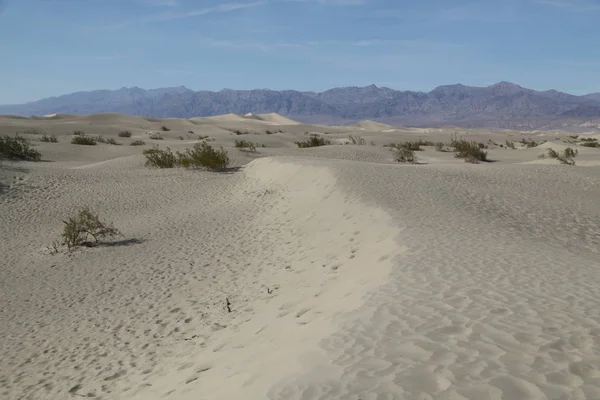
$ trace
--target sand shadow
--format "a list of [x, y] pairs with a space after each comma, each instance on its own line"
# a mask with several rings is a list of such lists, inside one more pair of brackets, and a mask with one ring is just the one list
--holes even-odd
[[239, 171], [243, 168], [241, 167], [226, 167], [228, 168], [224, 168], [216, 170], [214, 171], [224, 174], [231, 174]]
[[145, 240], [137, 238], [130, 239], [126, 239], [107, 242], [88, 242], [82, 243], [82, 246], [89, 247], [121, 247], [134, 245], [144, 243]]

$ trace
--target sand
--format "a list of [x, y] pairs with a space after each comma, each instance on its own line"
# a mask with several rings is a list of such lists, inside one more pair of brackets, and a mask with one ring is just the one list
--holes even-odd
[[[600, 148], [583, 148], [567, 133], [424, 130], [396, 127], [391, 131], [309, 125], [240, 120], [231, 116], [199, 120], [151, 119], [105, 114], [44, 120], [0, 118], [0, 134], [41, 130], [59, 136], [59, 143], [41, 143], [37, 134], [25, 133], [45, 157], [42, 163], [4, 161], [0, 167], [0, 338], [0, 399], [191, 399], [600, 399]], [[229, 151], [234, 169], [224, 172], [146, 169], [141, 151], [153, 145], [180, 150], [195, 144], [201, 134]], [[79, 205], [88, 205], [121, 230], [124, 236], [100, 246], [52, 254], [52, 241], [59, 239], [63, 220]], [[385, 144], [407, 140], [447, 141], [454, 134], [488, 143], [491, 163], [472, 165], [429, 147], [417, 153], [420, 165], [399, 165]], [[339, 144], [351, 134], [363, 137], [368, 145], [333, 145], [299, 150], [293, 142], [308, 137], [309, 132], [321, 133]], [[73, 129], [117, 139], [122, 145], [75, 146], [69, 143]], [[576, 167], [537, 158], [549, 148], [560, 150], [569, 146], [579, 150]], [[531, 148], [508, 149], [498, 145], [524, 138], [550, 142]], [[242, 152], [232, 146], [240, 138], [263, 144], [256, 153]], [[128, 146], [133, 139], [144, 139], [146, 146]], [[162, 140], [150, 140], [148, 132], [161, 132]], [[132, 138], [117, 137], [121, 130], [132, 131]]]

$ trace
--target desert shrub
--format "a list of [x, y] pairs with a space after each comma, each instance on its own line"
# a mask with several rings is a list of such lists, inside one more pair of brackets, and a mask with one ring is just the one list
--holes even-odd
[[0, 159], [32, 161], [41, 161], [41, 153], [31, 147], [28, 140], [18, 135], [12, 136], [5, 135], [0, 138]]
[[75, 130], [73, 133], [74, 136], [83, 136], [86, 134], [83, 131], [79, 130]]
[[164, 150], [159, 149], [158, 146], [154, 146], [153, 148], [144, 150], [143, 154], [146, 158], [145, 165], [149, 167], [162, 168], [174, 168], [177, 164], [177, 158], [168, 147]]
[[67, 219], [63, 221], [64, 225], [62, 236], [63, 244], [67, 245], [69, 249], [89, 243], [90, 236], [94, 241], [97, 244], [100, 238], [119, 236], [120, 232], [110, 224], [100, 221], [98, 215], [92, 212], [89, 208], [86, 207], [79, 210], [76, 216]]
[[391, 146], [397, 148], [403, 148], [412, 151], [422, 151], [421, 145], [420, 141], [410, 141], [406, 142], [400, 143]]
[[445, 143], [441, 142], [437, 142], [436, 144], [435, 142], [435, 150], [439, 152], [443, 152], [447, 151], [446, 148]]
[[522, 138], [520, 142], [528, 148], [532, 148], [537, 146], [537, 143], [534, 141], [530, 139], [529, 139]]
[[252, 152], [256, 151], [256, 144], [252, 142], [244, 140], [235, 140], [235, 147], [241, 150], [245, 150], [252, 151]]
[[36, 128], [29, 128], [25, 130], [21, 133], [35, 135], [39, 135], [46, 134], [44, 131]]
[[122, 131], [118, 133], [118, 136], [122, 138], [129, 138], [133, 135], [132, 134], [131, 132], [126, 130], [127, 131]]
[[105, 143], [112, 145], [119, 145], [119, 143], [113, 138], [109, 138], [105, 140]]
[[571, 148], [566, 148], [562, 154], [558, 152], [551, 148], [547, 148], [547, 155], [542, 154], [539, 158], [543, 159], [544, 158], [548, 157], [553, 159], [557, 159], [561, 164], [571, 165], [575, 165], [575, 161], [574, 158], [578, 155], [578, 151]]
[[165, 126], [162, 126], [161, 129], [162, 131], [167, 132], [171, 130], [167, 127]]
[[415, 163], [416, 161], [414, 150], [404, 147], [397, 147], [395, 151], [396, 151], [394, 159], [398, 162], [405, 163]]
[[268, 130], [266, 132], [267, 135], [271, 135], [277, 133], [269, 130]]
[[95, 138], [96, 142], [101, 143], [107, 143], [106, 139], [102, 136], [96, 136]]
[[251, 132], [238, 130], [233, 130], [233, 134], [234, 133], [237, 135], [246, 135], [250, 133]]
[[591, 147], [596, 148], [600, 147], [600, 144], [596, 138], [582, 138], [580, 141], [580, 145], [586, 147]]
[[135, 140], [130, 143], [131, 146], [140, 146], [145, 145], [145, 142], [142, 140]]
[[207, 135], [200, 135], [198, 138], [198, 139], [203, 140], [207, 139], [210, 137]]
[[183, 136], [179, 136], [178, 139], [180, 140], [184, 140]]
[[48, 136], [47, 134], [43, 134], [43, 135], [40, 139], [41, 142], [45, 142], [56, 143], [58, 142], [58, 138], [56, 136], [52, 135]]
[[328, 140], [323, 138], [315, 134], [311, 134], [308, 140], [295, 142], [296, 145], [300, 148], [318, 147], [331, 144], [332, 143]]
[[216, 170], [226, 168], [230, 162], [228, 154], [223, 148], [215, 149], [206, 142], [199, 143], [196, 143], [192, 149], [187, 149], [185, 153], [177, 152], [177, 163], [186, 168], [192, 168], [196, 169], [200, 168], [204, 168], [212, 170]]
[[366, 145], [366, 140], [363, 138], [358, 136], [350, 135], [349, 136], [349, 143], [353, 145]]
[[96, 138], [86, 136], [82, 133], [74, 136], [71, 141], [71, 144], [82, 145], [95, 145], [98, 143], [97, 142]]
[[515, 149], [515, 146], [513, 142], [511, 141], [506, 140], [506, 147], [511, 149]]
[[151, 138], [149, 139], [156, 140], [163, 140], [163, 137], [158, 133], [151, 133], [149, 137]]
[[461, 158], [468, 162], [473, 163], [477, 163], [481, 161], [487, 161], [487, 152], [482, 150], [477, 142], [464, 140], [464, 139], [456, 140], [458, 139], [453, 139], [451, 143], [456, 158]]
[[187, 132], [190, 134], [194, 134], [194, 131], [190, 130]]

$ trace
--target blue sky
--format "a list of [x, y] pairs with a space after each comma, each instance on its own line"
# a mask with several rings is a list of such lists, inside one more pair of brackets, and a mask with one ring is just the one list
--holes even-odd
[[278, 0], [0, 0], [0, 104], [14, 104], [77, 91], [135, 86], [153, 88], [182, 85], [195, 90], [272, 88], [321, 91], [335, 86], [365, 86], [371, 84], [405, 90], [430, 90], [438, 85], [458, 83], [481, 86], [504, 80], [541, 90], [553, 88], [575, 94], [600, 92], [600, 23], [600, 0], [588, 0]]

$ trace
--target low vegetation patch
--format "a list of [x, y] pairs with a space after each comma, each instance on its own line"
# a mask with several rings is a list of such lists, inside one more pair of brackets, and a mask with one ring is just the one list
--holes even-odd
[[113, 138], [109, 138], [104, 141], [108, 144], [113, 145], [120, 145], [120, 143], [119, 143]]
[[154, 148], [144, 150], [143, 154], [146, 158], [145, 165], [149, 167], [160, 168], [174, 168], [177, 164], [177, 156], [167, 147], [164, 151], [157, 146], [152, 147]]
[[127, 131], [122, 131], [118, 133], [118, 136], [122, 138], [129, 138], [133, 135], [132, 134], [131, 132], [126, 130]]
[[165, 126], [162, 126], [161, 129], [162, 131], [167, 132], [171, 130], [167, 127]]
[[308, 140], [304, 141], [298, 141], [294, 143], [300, 148], [306, 148], [323, 146], [331, 144], [331, 142], [330, 141], [315, 134], [311, 134]]
[[100, 221], [98, 215], [92, 212], [89, 208], [86, 207], [79, 210], [76, 215], [63, 221], [64, 225], [62, 236], [62, 243], [67, 246], [69, 250], [79, 246], [92, 244], [89, 239], [95, 240], [93, 244], [97, 244], [99, 240], [108, 237], [120, 236], [120, 232], [110, 224], [105, 222]]
[[256, 150], [256, 144], [252, 142], [244, 140], [235, 140], [235, 147], [241, 150], [245, 150], [253, 152], [257, 151]]
[[177, 153], [179, 166], [196, 169], [205, 168], [211, 170], [218, 170], [226, 168], [229, 164], [230, 160], [227, 152], [222, 148], [216, 149], [204, 141], [200, 143], [196, 143], [192, 149], [187, 149], [185, 153]]
[[439, 152], [445, 152], [449, 151], [445, 143], [441, 142], [436, 142], [434, 146], [435, 146], [435, 150]]
[[534, 141], [530, 139], [521, 138], [521, 144], [525, 145], [528, 148], [532, 148], [537, 146], [538, 144]]
[[40, 139], [41, 142], [57, 143], [58, 142], [58, 138], [56, 137], [57, 136], [44, 134]]
[[578, 156], [578, 151], [569, 147], [564, 150], [562, 154], [558, 152], [551, 148], [547, 148], [547, 154], [543, 154], [538, 158], [543, 159], [547, 157], [549, 158], [556, 159], [562, 164], [574, 166], [576, 164], [574, 159]]
[[349, 139], [349, 144], [356, 145], [366, 145], [366, 140], [363, 138], [358, 136], [350, 135], [349, 136], [348, 141]]
[[600, 147], [600, 143], [599, 143], [598, 139], [594, 138], [582, 138], [579, 143], [581, 146], [588, 147], [596, 148]]
[[3, 135], [0, 139], [0, 159], [31, 161], [41, 161], [41, 153], [32, 148], [28, 140], [18, 135], [13, 136]]
[[395, 161], [403, 163], [416, 163], [415, 151], [405, 147], [397, 147], [395, 150], [395, 158], [394, 156]]
[[510, 149], [516, 149], [516, 146], [515, 148], [514, 142], [506, 140], [506, 147]]
[[97, 142], [96, 138], [92, 137], [86, 136], [82, 133], [74, 136], [73, 137], [71, 141], [71, 144], [80, 145], [95, 145], [98, 143]]
[[146, 161], [145, 165], [149, 167], [162, 168], [168, 168], [181, 167], [195, 169], [205, 168], [211, 170], [217, 170], [226, 168], [229, 164], [230, 160], [227, 152], [223, 148], [215, 149], [206, 142], [202, 142], [194, 145], [193, 149], [188, 149], [184, 152], [173, 153], [168, 146], [165, 150], [159, 149], [157, 145], [151, 149], [147, 149], [143, 151]]
[[149, 137], [150, 139], [155, 140], [163, 140], [163, 137], [158, 133], [151, 133]]
[[455, 153], [455, 158], [461, 158], [470, 163], [478, 163], [482, 161], [487, 161], [487, 152], [483, 151], [482, 147], [480, 145], [483, 143], [478, 143], [474, 141], [469, 141], [462, 139], [453, 139], [450, 145]]
[[30, 128], [25, 130], [21, 133], [27, 134], [34, 135], [39, 135], [46, 134], [44, 131], [36, 128]]
[[131, 146], [140, 146], [145, 145], [145, 142], [142, 140], [135, 140], [130, 143]]
[[85, 135], [84, 131], [79, 130], [75, 130], [73, 133], [74, 136], [83, 136]]

